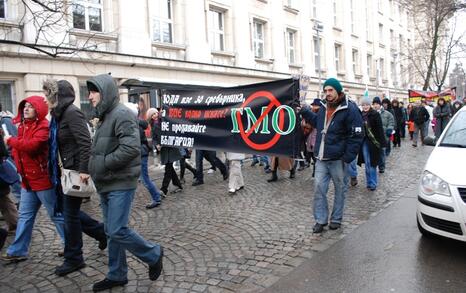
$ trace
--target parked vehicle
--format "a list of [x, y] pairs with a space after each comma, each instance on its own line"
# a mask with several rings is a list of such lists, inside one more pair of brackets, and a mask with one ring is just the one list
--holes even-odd
[[419, 230], [425, 236], [438, 235], [466, 242], [466, 108], [462, 108], [451, 120], [440, 137], [435, 142], [435, 138], [427, 137], [424, 141], [425, 144], [435, 146], [425, 166], [421, 177], [418, 197], [417, 220]]

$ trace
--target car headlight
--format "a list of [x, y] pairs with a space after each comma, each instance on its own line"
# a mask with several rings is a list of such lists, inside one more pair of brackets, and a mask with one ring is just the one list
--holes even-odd
[[449, 188], [448, 183], [442, 180], [442, 179], [435, 175], [427, 171], [424, 171], [421, 178], [421, 184], [420, 182], [421, 191], [426, 195], [440, 194], [443, 195], [447, 196], [451, 196]]

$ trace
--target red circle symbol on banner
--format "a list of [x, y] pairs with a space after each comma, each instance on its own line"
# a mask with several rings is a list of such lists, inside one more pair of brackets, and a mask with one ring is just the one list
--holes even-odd
[[[275, 96], [271, 93], [267, 91], [258, 91], [249, 96], [247, 100], [242, 104], [242, 108], [246, 107], [252, 100], [262, 97], [267, 99], [270, 101], [265, 112], [261, 114], [261, 115], [246, 134], [241, 118], [241, 114], [237, 111], [236, 113], [240, 134], [242, 138], [247, 145], [253, 149], [258, 150], [266, 150], [272, 147], [277, 143], [281, 136], [278, 132], [275, 134], [272, 139], [265, 143], [261, 143], [261, 144], [253, 142], [249, 137], [260, 124], [261, 124], [265, 117], [271, 111], [274, 106], [278, 108], [281, 105]], [[284, 123], [284, 116], [283, 111], [279, 111], [279, 126], [282, 130]]]

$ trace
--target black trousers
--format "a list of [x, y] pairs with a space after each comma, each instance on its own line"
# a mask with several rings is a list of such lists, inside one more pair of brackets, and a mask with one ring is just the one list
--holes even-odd
[[165, 165], [165, 170], [161, 188], [160, 189], [166, 194], [168, 191], [168, 187], [171, 181], [176, 187], [182, 188], [182, 186], [177, 174], [173, 166], [173, 163], [168, 163], [166, 164]]

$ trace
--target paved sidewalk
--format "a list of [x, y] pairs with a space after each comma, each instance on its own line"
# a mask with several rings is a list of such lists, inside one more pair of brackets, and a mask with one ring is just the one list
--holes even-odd
[[[369, 192], [365, 187], [363, 169], [359, 169], [359, 185], [349, 191], [342, 230], [328, 231], [319, 236], [310, 233], [313, 225], [312, 210], [313, 181], [310, 168], [297, 173], [297, 178], [288, 180], [286, 171], [281, 173], [278, 182], [266, 183], [268, 176], [259, 165], [250, 168], [250, 162], [245, 162], [243, 173], [246, 185], [245, 189], [232, 196], [228, 195], [227, 182], [222, 180], [218, 171], [211, 175], [205, 174], [205, 185], [191, 187], [192, 175], [188, 173], [184, 192], [168, 196], [160, 207], [153, 210], [143, 208], [150, 198], [142, 185], [138, 188], [129, 225], [148, 239], [160, 243], [165, 247], [164, 272], [159, 281], [151, 282], [148, 278], [146, 265], [129, 254], [129, 285], [111, 292], [257, 292], [269, 287], [318, 252], [325, 250], [399, 198], [401, 191], [417, 180], [431, 148], [427, 147], [412, 148], [406, 139], [401, 149], [395, 148], [388, 160], [386, 173], [381, 176], [377, 192]], [[107, 270], [106, 251], [100, 253], [95, 242], [85, 236], [84, 251], [87, 268], [64, 277], [58, 277], [53, 274], [54, 267], [63, 261], [56, 254], [62, 247], [53, 227], [42, 209], [35, 226], [29, 260], [18, 264], [0, 265], [0, 292], [90, 292], [92, 283], [104, 277]], [[97, 196], [83, 208], [89, 213], [99, 218], [101, 214]], [[162, 181], [153, 174], [158, 187]]]

